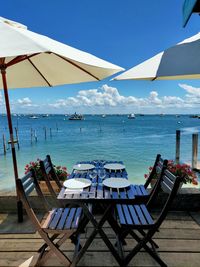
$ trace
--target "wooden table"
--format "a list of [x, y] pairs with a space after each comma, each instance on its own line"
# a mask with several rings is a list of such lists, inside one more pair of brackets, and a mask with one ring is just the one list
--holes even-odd
[[[77, 205], [83, 208], [83, 211], [86, 219], [84, 224], [80, 225], [85, 227], [88, 222], [91, 222], [94, 228], [91, 234], [86, 241], [84, 245], [77, 254], [74, 258], [71, 266], [76, 266], [76, 265], [84, 254], [89, 246], [92, 242], [97, 234], [98, 232], [101, 237], [119, 264], [121, 264], [121, 259], [119, 255], [119, 251], [114, 247], [105, 233], [103, 229], [103, 226], [106, 221], [111, 225], [112, 229], [116, 232], [120, 230], [113, 216], [114, 212], [114, 209], [117, 204], [130, 204], [130, 202], [135, 201], [135, 197], [138, 193], [137, 191], [137, 187], [132, 185], [126, 188], [118, 189], [110, 188], [103, 186], [101, 178], [98, 176], [92, 180], [92, 185], [84, 189], [83, 192], [76, 194], [65, 194], [65, 188], [63, 187], [58, 195], [58, 199], [65, 205]], [[128, 175], [125, 169], [118, 171], [106, 171], [106, 178], [112, 177], [128, 179]], [[90, 208], [91, 205], [95, 205], [99, 207], [103, 210], [101, 217], [99, 221], [97, 221]], [[69, 179], [83, 177], [90, 180], [88, 171], [84, 172], [78, 172], [73, 170], [71, 175], [70, 175]], [[94, 164], [97, 171], [101, 168], [103, 168], [103, 165], [101, 161], [95, 161], [95, 165], [93, 161], [89, 162], [78, 162], [81, 163], [87, 163]], [[124, 164], [121, 162], [111, 162], [107, 162], [108, 163], [117, 163]]]

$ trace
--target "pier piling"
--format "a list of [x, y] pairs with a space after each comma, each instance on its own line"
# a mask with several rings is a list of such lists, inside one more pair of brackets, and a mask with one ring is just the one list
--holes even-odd
[[35, 142], [39, 141], [38, 140], [36, 130], [34, 130], [34, 134]]
[[177, 164], [180, 162], [180, 130], [176, 130], [176, 159], [175, 160]]
[[18, 151], [20, 149], [19, 140], [18, 132], [18, 128], [16, 127], [15, 126], [15, 131], [17, 143]]
[[30, 135], [31, 139], [31, 145], [33, 141], [33, 129], [32, 128], [30, 129], [31, 137]]
[[6, 139], [4, 133], [3, 135], [3, 143], [4, 155], [6, 155]]
[[194, 133], [193, 135], [192, 133], [192, 168], [195, 169], [197, 168], [198, 154], [198, 133]]
[[47, 131], [45, 126], [44, 129], [45, 141], [47, 138]]

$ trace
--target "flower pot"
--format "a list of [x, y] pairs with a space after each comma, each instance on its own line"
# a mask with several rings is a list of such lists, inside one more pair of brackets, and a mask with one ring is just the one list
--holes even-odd
[[[44, 194], [49, 195], [50, 193], [47, 185], [45, 181], [39, 181], [39, 185], [41, 190]], [[55, 181], [50, 181], [51, 184], [55, 192], [59, 192], [60, 191]], [[62, 181], [61, 182], [62, 184]]]

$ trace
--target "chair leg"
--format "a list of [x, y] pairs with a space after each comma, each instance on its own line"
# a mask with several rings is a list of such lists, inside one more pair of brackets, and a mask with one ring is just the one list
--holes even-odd
[[161, 259], [158, 255], [155, 250], [153, 250], [146, 244], [151, 240], [154, 233], [155, 232], [148, 232], [146, 235], [143, 239], [141, 239], [132, 231], [130, 231], [130, 233], [133, 237], [138, 243], [129, 254], [125, 257], [124, 262], [125, 266], [129, 263], [132, 258], [143, 248], [161, 265], [159, 266], [166, 267], [168, 266], [161, 260]]
[[[155, 248], [159, 248], [159, 247], [156, 242], [151, 239], [152, 240], [148, 242], [152, 245], [152, 248], [154, 245]], [[137, 230], [144, 236], [147, 234], [142, 230]]]
[[[39, 254], [40, 253], [48, 247], [48, 246], [46, 243], [42, 245], [38, 250]], [[59, 235], [60, 234], [56, 234], [54, 235], [49, 239], [52, 241], [56, 239]]]
[[[129, 234], [131, 233], [129, 232], [133, 230], [126, 230], [127, 231], [123, 231], [121, 237], [122, 240], [121, 240], [123, 243], [123, 245], [126, 245], [125, 239], [128, 234]], [[159, 248], [159, 247], [156, 242], [151, 239], [149, 242], [151, 244], [152, 248]], [[138, 230], [139, 233], [144, 237], [146, 234], [143, 230]]]
[[43, 254], [43, 256], [39, 258], [39, 263], [45, 262], [49, 256], [53, 254], [53, 253], [59, 258], [61, 262], [68, 266], [69, 264], [70, 266], [71, 262], [69, 259], [59, 248], [67, 238], [69, 238], [70, 235], [68, 234], [64, 235], [56, 244], [54, 244], [50, 237], [43, 231], [39, 231], [39, 232], [41, 236], [44, 240], [50, 249], [49, 251], [45, 251], [45, 254], [42, 250], [41, 254]]

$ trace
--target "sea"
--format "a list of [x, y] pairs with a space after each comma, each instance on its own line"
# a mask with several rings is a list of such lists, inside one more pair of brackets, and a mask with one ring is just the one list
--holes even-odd
[[[156, 115], [152, 115], [136, 114], [135, 119], [128, 119], [128, 115], [84, 115], [84, 120], [77, 121], [73, 120], [69, 120], [67, 115], [42, 115], [34, 114], [30, 115], [14, 114], [12, 117], [14, 132], [17, 130], [19, 143], [19, 150], [16, 144], [16, 149], [19, 177], [24, 176], [24, 168], [27, 163], [40, 159], [44, 159], [47, 154], [50, 154], [53, 162], [56, 165], [66, 166], [70, 174], [74, 164], [79, 161], [100, 160], [107, 160], [122, 161], [126, 167], [129, 179], [134, 183], [144, 183], [144, 174], [149, 172], [149, 167], [153, 165], [156, 156], [159, 152], [163, 158], [171, 159], [175, 159], [176, 130], [181, 130], [181, 156], [180, 158], [182, 162], [191, 162], [192, 154], [192, 134], [200, 131], [200, 120], [197, 118], [192, 118], [188, 115], [166, 115], [162, 114]], [[6, 114], [0, 114], [0, 191], [8, 191], [14, 189], [15, 186], [10, 145], [7, 144], [9, 138]], [[3, 135], [5, 135], [6, 141], [6, 154], [4, 154], [3, 143]]]

